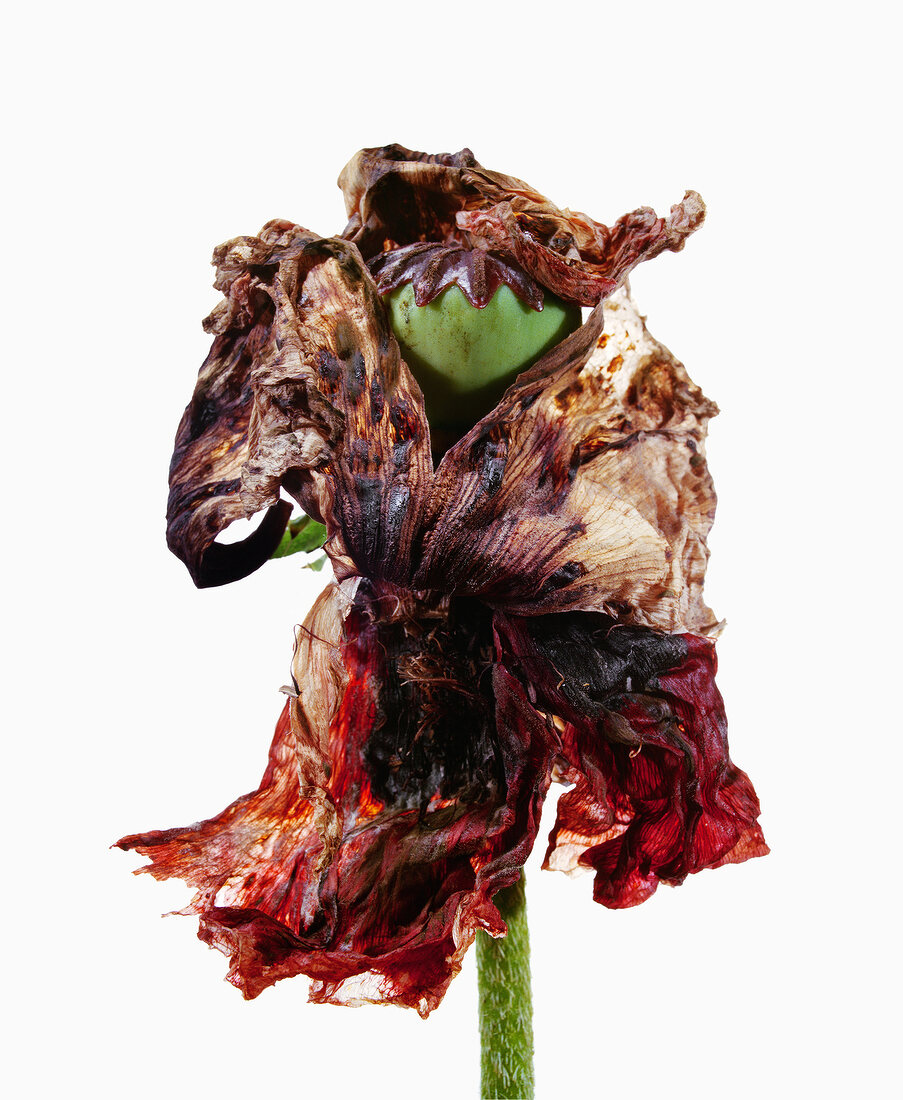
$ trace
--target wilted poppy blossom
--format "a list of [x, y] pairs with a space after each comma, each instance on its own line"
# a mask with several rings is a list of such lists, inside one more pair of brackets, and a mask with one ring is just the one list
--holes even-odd
[[[358, 153], [341, 175], [350, 221], [343, 235], [328, 240], [283, 220], [220, 247], [214, 255], [224, 299], [205, 323], [216, 338], [178, 432], [171, 472], [168, 541], [201, 586], [243, 577], [270, 557], [292, 511], [283, 490], [328, 528], [325, 547], [336, 574], [297, 633], [291, 685], [261, 785], [210, 821], [119, 841], [149, 857], [153, 876], [179, 876], [194, 887], [201, 938], [231, 956], [229, 979], [251, 998], [284, 976], [310, 975], [312, 1000], [337, 1003], [396, 1002], [427, 1013], [439, 1003], [479, 927], [496, 936], [506, 931], [492, 896], [517, 879], [535, 841], [544, 797], [552, 780], [574, 784], [560, 799], [545, 866], [595, 871], [594, 897], [608, 907], [629, 907], [694, 872], [766, 853], [753, 786], [729, 760], [723, 704], [715, 684], [714, 618], [701, 597], [715, 498], [703, 453], [707, 419], [717, 411], [670, 353], [650, 336], [623, 283], [632, 265], [665, 249], [677, 250], [703, 217], [702, 201], [692, 192], [663, 220], [644, 208], [607, 227], [554, 206], [521, 181], [482, 169], [469, 152], [431, 157], [394, 146]], [[517, 378], [491, 411], [439, 456], [418, 385], [401, 356], [381, 297], [408, 277], [426, 300], [453, 283], [483, 301], [504, 281], [534, 308], [545, 292], [593, 308], [587, 320]], [[220, 546], [214, 538], [233, 520], [267, 508], [263, 523], [245, 543]]]

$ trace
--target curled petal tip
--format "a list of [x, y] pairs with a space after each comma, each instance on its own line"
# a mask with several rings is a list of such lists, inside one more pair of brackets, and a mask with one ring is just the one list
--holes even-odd
[[702, 225], [706, 216], [706, 205], [697, 191], [687, 190], [681, 203], [672, 206], [670, 216], [667, 220], [668, 234], [668, 248], [673, 251], [678, 251], [683, 248], [686, 239]]

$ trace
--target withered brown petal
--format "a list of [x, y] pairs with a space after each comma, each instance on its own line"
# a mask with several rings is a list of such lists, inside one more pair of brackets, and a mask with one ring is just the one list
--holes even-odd
[[294, 670], [297, 695], [285, 705], [261, 786], [212, 820], [190, 827], [127, 837], [118, 843], [151, 858], [147, 871], [159, 878], [178, 876], [197, 888], [190, 909], [201, 917], [200, 937], [231, 956], [229, 979], [251, 998], [281, 978], [304, 972], [313, 978], [311, 1000], [350, 1004], [371, 1001], [414, 1006], [424, 1016], [439, 1003], [479, 927], [500, 935], [505, 928], [490, 898], [515, 880], [534, 842], [557, 739], [531, 707], [518, 680], [492, 662], [491, 618], [483, 608], [442, 599], [424, 604], [403, 591], [347, 581], [326, 589], [300, 632]]
[[330, 535], [326, 546], [338, 578], [358, 574], [377, 579], [404, 580], [410, 576], [411, 545], [419, 530], [425, 496], [432, 471], [428, 428], [420, 389], [401, 357], [374, 283], [355, 246], [337, 238], [311, 241], [298, 256], [280, 266], [272, 287], [275, 306], [275, 354], [259, 363], [252, 377], [255, 403], [250, 435], [250, 453], [242, 481], [246, 498], [257, 509], [276, 500], [281, 485], [295, 495], [304, 509], [326, 524]]
[[609, 303], [597, 306], [588, 321], [509, 388], [498, 407], [445, 455], [434, 478], [421, 567], [414, 580], [415, 588], [439, 587], [479, 597], [495, 607], [525, 615], [576, 609], [610, 611], [627, 620], [669, 630], [709, 631], [718, 625], [702, 601], [701, 588], [706, 557], [705, 538], [714, 514], [715, 499], [704, 458], [705, 421], [717, 410], [690, 381], [681, 365], [649, 335], [627, 292], [621, 292]]
[[[392, 578], [409, 572], [410, 545], [419, 524], [424, 486], [431, 473], [428, 432], [419, 389], [402, 361], [372, 280], [355, 248], [343, 240], [325, 240], [294, 225], [271, 222], [258, 237], [241, 237], [217, 249], [218, 285], [227, 295], [205, 324], [217, 336], [179, 430], [172, 467], [167, 539], [172, 549], [186, 562], [197, 585], [221, 584], [245, 575], [266, 561], [278, 542], [292, 507], [279, 496], [284, 487], [308, 513], [330, 525], [328, 549], [340, 578], [355, 573]], [[246, 542], [222, 546], [213, 540], [229, 523], [267, 508], [266, 520]]]
[[396, 144], [386, 147], [363, 149], [356, 154], [341, 172], [338, 183], [344, 192], [348, 224], [342, 236], [356, 243], [367, 261], [382, 251], [420, 242], [474, 244], [474, 236], [459, 226], [458, 215], [467, 208], [483, 209], [515, 197], [539, 206], [548, 201], [521, 179], [483, 168], [467, 148], [453, 154], [429, 154], [413, 151]]
[[419, 242], [445, 243], [460, 239], [454, 218], [461, 207], [464, 192], [463, 170], [477, 163], [471, 151], [466, 148], [455, 154], [428, 154], [411, 151], [397, 144], [383, 147], [358, 151], [341, 172], [338, 183], [344, 194], [348, 221], [343, 236], [357, 246], [366, 260], [387, 249]]
[[290, 255], [315, 235], [284, 220], [267, 223], [258, 237], [241, 237], [218, 247], [213, 255], [217, 268], [216, 285], [226, 296], [203, 324], [216, 338], [199, 374], [193, 397], [179, 424], [170, 471], [170, 490], [167, 514], [167, 539], [170, 547], [185, 563], [198, 587], [215, 586], [243, 577], [261, 565], [277, 546], [291, 510], [290, 504], [274, 501], [262, 525], [245, 541], [222, 546], [213, 540], [233, 521], [250, 515], [241, 496], [241, 472], [249, 454], [248, 434], [253, 398], [250, 376], [257, 363], [273, 352], [275, 311], [267, 288], [282, 257]]
[[562, 298], [591, 307], [616, 290], [638, 263], [666, 250], [677, 251], [704, 220], [705, 206], [699, 194], [689, 190], [666, 218], [659, 218], [651, 208], [643, 207], [621, 217], [610, 228], [582, 214], [561, 209], [524, 181], [483, 167], [468, 148], [454, 154], [428, 155], [394, 145], [361, 150], [342, 171], [338, 183], [344, 191], [349, 222], [343, 235], [359, 247], [366, 260], [398, 247], [427, 242], [497, 248], [515, 260], [533, 279]]

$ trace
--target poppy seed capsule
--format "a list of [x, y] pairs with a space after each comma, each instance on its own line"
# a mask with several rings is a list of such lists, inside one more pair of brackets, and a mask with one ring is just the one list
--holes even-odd
[[370, 264], [401, 351], [421, 387], [431, 428], [467, 429], [492, 409], [515, 377], [582, 324], [581, 308], [546, 291], [508, 256], [494, 250], [469, 249], [460, 245], [416, 244], [379, 255]]
[[514, 378], [579, 326], [582, 320], [581, 309], [547, 293], [540, 312], [518, 298], [507, 285], [501, 285], [484, 308], [472, 305], [458, 286], [449, 286], [434, 300], [420, 307], [415, 303], [413, 285], [407, 284], [390, 293], [386, 301], [390, 322], [403, 354], [423, 391], [429, 422], [438, 426], [470, 426], [494, 407], [501, 395]]

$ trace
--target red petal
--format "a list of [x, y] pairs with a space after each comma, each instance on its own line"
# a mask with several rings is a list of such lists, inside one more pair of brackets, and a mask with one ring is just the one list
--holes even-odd
[[714, 681], [716, 663], [714, 644], [691, 635], [664, 635], [642, 628], [621, 627], [602, 615], [574, 614], [532, 619], [497, 619], [506, 662], [532, 683], [537, 707], [557, 716], [562, 725], [563, 754], [570, 766], [564, 777], [577, 785], [561, 797], [545, 866], [570, 871], [582, 865], [596, 870], [595, 899], [614, 909], [637, 904], [653, 893], [661, 880], [676, 886], [690, 873], [768, 853], [758, 824], [759, 804], [747, 776], [729, 761], [723, 702]]
[[127, 837], [118, 844], [148, 856], [155, 877], [181, 877], [199, 891], [190, 907], [201, 916], [200, 938], [232, 956], [229, 979], [251, 998], [280, 978], [303, 972], [315, 979], [310, 998], [334, 1003], [393, 1002], [415, 1007], [424, 1015], [438, 1004], [480, 926], [498, 936], [506, 929], [490, 897], [516, 880], [534, 842], [557, 742], [528, 702], [522, 686], [502, 668], [491, 669], [491, 626], [485, 610], [448, 603], [426, 606], [401, 593], [375, 592], [364, 582], [342, 628], [342, 595], [334, 586], [320, 600], [305, 625], [295, 666], [299, 696], [282, 713], [262, 786], [212, 820], [187, 828]]

